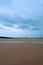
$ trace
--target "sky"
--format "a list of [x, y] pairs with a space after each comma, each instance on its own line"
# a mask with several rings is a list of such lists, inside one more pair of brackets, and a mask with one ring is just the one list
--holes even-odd
[[24, 37], [35, 38], [39, 38], [43, 37], [43, 0], [0, 0], [0, 36], [11, 37]]

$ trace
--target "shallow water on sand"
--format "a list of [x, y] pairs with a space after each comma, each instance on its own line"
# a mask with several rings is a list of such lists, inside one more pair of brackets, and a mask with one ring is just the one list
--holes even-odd
[[0, 43], [34, 43], [39, 44], [43, 44], [43, 40], [26, 40], [28, 39], [24, 40], [20, 40], [16, 39], [18, 40], [15, 39], [13, 40], [0, 40]]

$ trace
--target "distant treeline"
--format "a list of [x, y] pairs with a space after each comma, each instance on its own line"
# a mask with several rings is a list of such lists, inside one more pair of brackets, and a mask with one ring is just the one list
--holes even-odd
[[12, 39], [12, 37], [0, 37], [1, 38], [8, 39]]
[[2, 38], [5, 39], [43, 39], [43, 38], [34, 38], [22, 37], [18, 38], [8, 37], [0, 37], [1, 40]]

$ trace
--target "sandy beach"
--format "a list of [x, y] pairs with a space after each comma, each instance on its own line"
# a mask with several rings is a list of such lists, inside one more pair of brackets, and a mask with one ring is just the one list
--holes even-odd
[[[25, 44], [21, 43], [13, 43], [9, 44], [8, 42], [8, 44], [4, 44], [3, 42], [3, 45], [0, 41], [0, 65], [43, 65], [43, 44], [35, 44], [28, 42], [30, 44], [26, 44], [24, 43]], [[42, 41], [42, 40], [41, 39], [41, 41]]]

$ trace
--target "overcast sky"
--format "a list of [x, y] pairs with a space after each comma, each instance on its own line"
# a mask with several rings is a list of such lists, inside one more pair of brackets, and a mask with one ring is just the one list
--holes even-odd
[[43, 37], [43, 0], [0, 0], [0, 36], [4, 36], [13, 37], [36, 37], [34, 38], [39, 37]]

